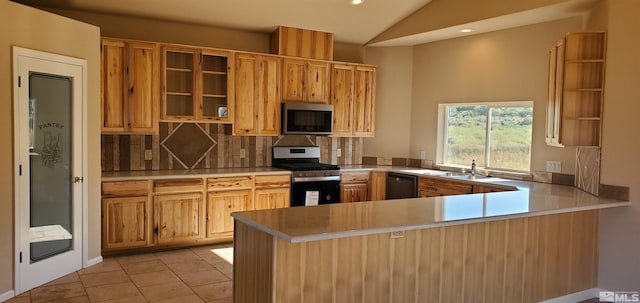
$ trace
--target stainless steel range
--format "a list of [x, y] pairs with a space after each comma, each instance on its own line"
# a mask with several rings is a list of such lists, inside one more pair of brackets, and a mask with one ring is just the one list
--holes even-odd
[[321, 204], [340, 203], [340, 171], [338, 166], [329, 164], [320, 163], [320, 147], [273, 147], [273, 157], [272, 166], [275, 167], [292, 171], [291, 188], [291, 206], [308, 206]]

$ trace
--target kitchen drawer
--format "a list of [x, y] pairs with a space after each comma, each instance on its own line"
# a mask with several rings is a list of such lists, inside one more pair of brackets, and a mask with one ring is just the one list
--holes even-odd
[[203, 179], [174, 179], [172, 180], [158, 180], [154, 181], [154, 188], [153, 190], [155, 194], [162, 193], [175, 193], [184, 192], [203, 191]]
[[243, 176], [241, 177], [231, 177], [209, 178], [207, 180], [207, 189], [210, 191], [222, 191], [226, 190], [247, 189], [253, 189], [253, 178], [250, 176]]
[[443, 196], [450, 195], [469, 194], [473, 192], [472, 185], [470, 184], [460, 182], [436, 179], [421, 177], [419, 181], [419, 190], [421, 193], [427, 191], [431, 192], [435, 195], [441, 195]]
[[341, 176], [341, 183], [345, 184], [348, 183], [367, 183], [369, 180], [369, 172], [354, 172], [352, 173], [342, 173]]
[[288, 174], [285, 175], [269, 175], [259, 176], [261, 175], [255, 177], [255, 184], [256, 188], [262, 188], [260, 189], [269, 188], [283, 188], [290, 187], [291, 176]]
[[149, 180], [139, 180], [137, 181], [116, 181], [102, 182], [102, 197], [118, 197], [139, 196], [143, 196], [149, 193]]

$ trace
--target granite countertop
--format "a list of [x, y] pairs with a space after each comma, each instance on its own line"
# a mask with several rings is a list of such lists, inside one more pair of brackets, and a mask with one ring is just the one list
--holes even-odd
[[255, 167], [251, 168], [230, 168], [208, 169], [176, 170], [158, 170], [136, 171], [108, 172], [102, 172], [102, 181], [142, 180], [145, 179], [163, 179], [186, 178], [217, 177], [233, 176], [252, 175], [273, 175], [290, 174], [290, 171], [271, 167]]
[[[286, 241], [294, 243], [407, 230], [526, 217], [626, 206], [631, 202], [596, 197], [571, 186], [548, 184], [489, 177], [479, 177], [475, 179], [461, 179], [454, 176], [443, 176], [444, 172], [415, 169], [410, 174], [425, 175], [432, 173], [438, 178], [481, 184], [486, 183], [514, 187], [518, 190], [512, 191], [426, 198], [403, 199], [355, 203], [346, 203], [231, 213], [233, 217], [237, 220]], [[407, 170], [398, 168], [389, 168], [385, 171], [407, 172]], [[358, 169], [379, 169], [375, 167]]]

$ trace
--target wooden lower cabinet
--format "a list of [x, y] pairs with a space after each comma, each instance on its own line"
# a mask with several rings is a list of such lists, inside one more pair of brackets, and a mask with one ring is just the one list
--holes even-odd
[[188, 242], [197, 240], [203, 237], [204, 231], [204, 202], [202, 198], [202, 193], [186, 193], [182, 194], [158, 195], [155, 197], [157, 238], [158, 244], [162, 244], [178, 242]]
[[262, 209], [282, 208], [290, 206], [290, 173], [282, 174], [219, 176], [204, 178], [188, 178], [109, 181], [102, 182], [102, 253], [121, 253], [128, 250], [161, 248], [186, 246], [201, 243], [212, 243], [227, 242], [233, 239], [234, 221], [230, 214], [234, 212]]
[[207, 238], [217, 233], [229, 232], [233, 231], [234, 220], [231, 216], [231, 212], [237, 212], [242, 211], [253, 210], [253, 190], [231, 190], [230, 191], [210, 192], [207, 198], [207, 212], [208, 216], [207, 225]]
[[356, 202], [369, 201], [369, 172], [346, 172], [341, 174], [340, 194], [341, 202], [346, 203], [352, 202]]
[[372, 171], [370, 174], [369, 191], [370, 199], [371, 201], [386, 200], [386, 177], [387, 173], [383, 171]]
[[143, 247], [148, 246], [151, 242], [151, 223], [150, 218], [151, 212], [149, 200], [147, 196], [107, 198], [102, 199], [102, 224], [103, 234], [102, 239], [103, 245], [103, 249], [121, 249]]
[[456, 195], [469, 194], [473, 193], [473, 185], [468, 183], [425, 177], [420, 177], [418, 189], [419, 189], [419, 197], [432, 197], [441, 196]]
[[353, 202], [359, 202], [368, 201], [369, 191], [368, 193], [369, 187], [367, 183], [357, 183], [353, 184], [340, 184], [341, 192], [341, 201], [346, 203]]
[[258, 210], [278, 208], [285, 208], [290, 206], [290, 190], [287, 186], [287, 188], [265, 189], [256, 189], [255, 192], [254, 210]]
[[483, 193], [500, 192], [514, 190], [501, 187], [485, 185], [475, 185], [474, 183], [473, 188], [473, 193]]

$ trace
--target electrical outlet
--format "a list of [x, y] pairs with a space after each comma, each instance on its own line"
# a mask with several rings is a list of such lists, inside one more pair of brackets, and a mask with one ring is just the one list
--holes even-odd
[[341, 149], [339, 148], [337, 149], [336, 150], [336, 155], [337, 157], [341, 157]]
[[561, 171], [561, 161], [546, 161], [546, 171], [549, 172], [556, 173], [560, 173]]
[[147, 160], [153, 160], [153, 155], [152, 150], [148, 149], [147, 148], [144, 152], [144, 159]]
[[424, 151], [420, 151], [420, 160], [425, 160], [426, 158], [426, 152]]
[[389, 233], [391, 234], [391, 239], [403, 238], [405, 236], [405, 232], [403, 231], [397, 231]]
[[246, 158], [246, 149], [242, 148], [241, 147], [239, 155], [241, 159]]

